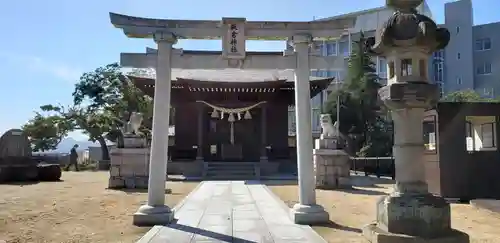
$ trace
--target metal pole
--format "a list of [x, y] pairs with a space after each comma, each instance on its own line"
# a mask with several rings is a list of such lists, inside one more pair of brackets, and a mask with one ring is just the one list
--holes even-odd
[[339, 81], [337, 80], [336, 84], [337, 96], [336, 112], [337, 120], [336, 118], [337, 122], [336, 132], [340, 135], [340, 100], [339, 85]]

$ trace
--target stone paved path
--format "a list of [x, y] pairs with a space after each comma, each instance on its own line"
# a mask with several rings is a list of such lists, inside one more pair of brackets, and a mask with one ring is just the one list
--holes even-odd
[[326, 242], [309, 227], [294, 224], [289, 217], [289, 208], [265, 186], [257, 182], [231, 181], [204, 181], [188, 197], [176, 207], [175, 216], [176, 222], [167, 226], [155, 226], [142, 238], [137, 242], [144, 243], [165, 243], [220, 242], [255, 243], [322, 243]]

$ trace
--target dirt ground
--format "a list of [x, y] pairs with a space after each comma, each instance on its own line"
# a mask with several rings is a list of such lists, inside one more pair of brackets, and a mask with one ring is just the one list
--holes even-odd
[[[376, 212], [375, 203], [382, 196], [389, 192], [392, 185], [392, 181], [387, 179], [382, 179], [358, 177], [357, 176], [355, 190], [316, 190], [317, 203], [321, 205], [330, 213], [330, 219], [333, 223], [319, 227], [313, 227], [316, 231], [330, 243], [351, 243], [366, 242], [361, 234], [362, 227], [370, 222], [374, 221]], [[488, 211], [476, 208], [468, 204], [452, 204], [452, 227], [470, 234], [471, 242], [492, 243], [500, 242], [500, 214], [492, 213]], [[298, 200], [298, 189], [296, 185], [272, 185], [277, 182], [272, 183], [268, 183], [270, 189], [290, 207], [294, 205]]]
[[[150, 229], [132, 226], [132, 215], [140, 205], [146, 201], [147, 195], [146, 191], [130, 191], [110, 190], [106, 189], [110, 172], [63, 172], [62, 182], [44, 182], [26, 185], [0, 185], [0, 241], [5, 240], [10, 243], [59, 242], [69, 243], [126, 242], [135, 242]], [[173, 190], [171, 194], [166, 195], [166, 204], [173, 207], [196, 187], [198, 183], [186, 182], [167, 182], [167, 188]]]
[[[107, 189], [108, 172], [63, 172], [62, 182], [46, 182], [24, 185], [0, 185], [0, 241], [5, 240], [10, 243], [59, 242], [71, 243], [110, 242], [134, 242], [150, 229], [132, 226], [132, 215], [147, 198], [147, 192], [110, 190]], [[355, 190], [317, 190], [317, 200], [330, 214], [331, 224], [319, 227], [312, 227], [330, 243], [342, 243], [365, 242], [361, 234], [362, 227], [375, 219], [375, 201], [388, 192], [393, 181], [381, 179], [357, 177]], [[500, 215], [463, 204], [452, 204], [452, 227], [470, 234], [472, 242], [500, 242]], [[166, 186], [172, 190], [172, 194], [166, 195], [166, 204], [173, 207], [195, 188], [198, 183], [192, 182], [168, 182]], [[270, 189], [290, 206], [298, 201], [298, 189], [295, 184], [285, 185], [281, 182], [268, 182]]]

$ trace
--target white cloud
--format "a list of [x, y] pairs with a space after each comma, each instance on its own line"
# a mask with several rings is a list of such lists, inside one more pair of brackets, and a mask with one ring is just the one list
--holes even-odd
[[83, 72], [79, 69], [63, 63], [56, 62], [46, 59], [40, 57], [18, 54], [0, 53], [0, 57], [2, 57], [9, 62], [13, 63], [17, 65], [22, 65], [32, 71], [45, 73], [56, 77], [64, 81], [73, 82], [77, 81]]

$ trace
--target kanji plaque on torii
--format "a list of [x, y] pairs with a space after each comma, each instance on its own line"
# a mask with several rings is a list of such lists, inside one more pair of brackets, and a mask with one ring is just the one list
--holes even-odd
[[245, 44], [246, 40], [245, 35], [245, 28], [246, 18], [223, 18], [222, 21], [225, 31], [225, 33], [222, 38], [222, 56], [227, 59], [236, 59], [238, 60], [245, 59], [246, 53], [246, 48]]

